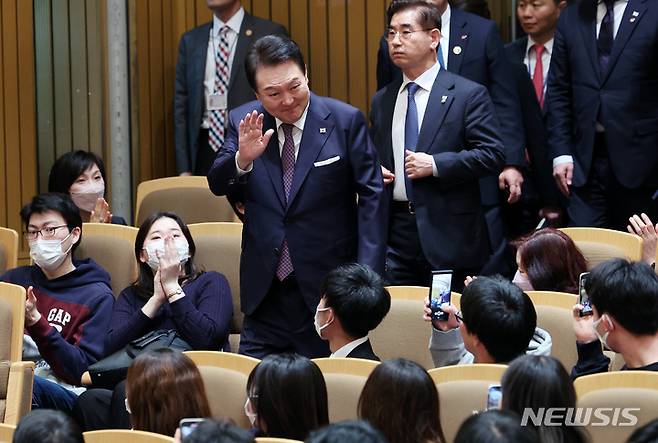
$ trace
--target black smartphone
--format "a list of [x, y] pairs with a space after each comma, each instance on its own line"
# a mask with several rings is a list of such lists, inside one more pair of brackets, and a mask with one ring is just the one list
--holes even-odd
[[450, 304], [451, 300], [451, 290], [452, 270], [437, 270], [432, 272], [432, 278], [429, 297], [430, 301], [430, 308], [432, 312], [431, 316], [433, 320], [447, 321], [449, 314], [444, 312], [440, 307], [444, 304]]
[[486, 410], [500, 409], [501, 405], [502, 395], [502, 389], [500, 385], [490, 385], [488, 389], [488, 393], [487, 400]]
[[181, 438], [181, 442], [184, 443], [186, 439], [194, 430], [198, 425], [206, 419], [202, 418], [185, 418], [180, 420], [179, 425], [180, 432]]
[[583, 307], [579, 314], [581, 318], [582, 317], [592, 315], [593, 311], [591, 305], [585, 286], [590, 272], [585, 272], [580, 274], [579, 279], [579, 302]]

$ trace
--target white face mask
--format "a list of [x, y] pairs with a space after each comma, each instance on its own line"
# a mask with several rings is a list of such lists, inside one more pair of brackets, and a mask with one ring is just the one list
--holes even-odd
[[244, 406], [244, 410], [245, 414], [248, 418], [252, 427], [252, 428], [256, 426], [256, 422], [257, 414], [253, 412], [251, 412], [251, 407], [250, 400], [251, 399], [247, 398]]
[[607, 340], [610, 332], [608, 329], [602, 336], [599, 332], [598, 329], [599, 323], [600, 325], [603, 319], [602, 315], [600, 318], [592, 323], [595, 333], [602, 344], [607, 348], [612, 350], [613, 349], [608, 346]]
[[[165, 250], [165, 243], [164, 239], [160, 239], [151, 242], [144, 248], [147, 253], [147, 263], [154, 272], [159, 268], [159, 260], [157, 256], [157, 252], [158, 250], [162, 256]], [[182, 265], [187, 262], [189, 255], [189, 246], [187, 241], [184, 237], [174, 239], [174, 245], [178, 253], [180, 265]]]
[[512, 283], [513, 283], [518, 286], [521, 290], [526, 291], [533, 291], [534, 289], [531, 283], [527, 277], [526, 274], [522, 274], [517, 268], [517, 270], [512, 281]]
[[103, 198], [105, 191], [105, 184], [100, 180], [99, 182], [93, 182], [79, 187], [79, 192], [70, 192], [70, 197], [78, 208], [87, 212], [92, 212], [94, 209], [98, 198]]
[[45, 271], [52, 271], [58, 268], [63, 263], [72, 247], [73, 242], [66, 251], [62, 251], [62, 244], [71, 236], [71, 232], [64, 239], [60, 240], [56, 239], [50, 240], [39, 239], [29, 244], [30, 250], [30, 256], [35, 264]]
[[322, 330], [323, 330], [333, 322], [333, 318], [328, 322], [324, 325], [320, 326], [317, 319], [317, 313], [327, 311], [332, 308], [326, 307], [324, 308], [316, 308], [316, 313], [314, 319], [314, 323], [315, 329], [319, 337], [322, 338]]

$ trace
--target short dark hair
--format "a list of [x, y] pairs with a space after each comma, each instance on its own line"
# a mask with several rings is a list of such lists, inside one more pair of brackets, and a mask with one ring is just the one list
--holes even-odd
[[105, 183], [107, 182], [103, 160], [96, 153], [80, 150], [68, 152], [59, 157], [52, 166], [49, 173], [48, 186], [48, 192], [55, 192], [68, 194], [70, 188], [77, 178], [87, 170], [95, 165], [97, 165]]
[[424, 29], [433, 29], [435, 28], [441, 30], [441, 14], [437, 6], [424, 0], [394, 0], [389, 6], [387, 12], [387, 24], [389, 27], [394, 15], [400, 12], [411, 9], [416, 10], [418, 14], [418, 24]]
[[469, 332], [476, 335], [496, 363], [506, 363], [518, 356], [524, 354], [535, 332], [537, 321], [536, 311], [530, 297], [514, 284], [500, 277], [479, 277], [469, 284], [464, 290], [461, 299], [461, 306], [463, 321]]
[[301, 50], [297, 44], [289, 37], [275, 34], [262, 37], [255, 42], [247, 54], [245, 61], [245, 67], [247, 79], [253, 90], [257, 92], [256, 77], [256, 72], [261, 65], [268, 66], [276, 66], [291, 61], [295, 63], [305, 75], [306, 73], [306, 67]]
[[390, 442], [401, 443], [414, 443], [422, 441], [445, 442], [440, 420], [439, 399], [436, 387], [432, 379], [424, 368], [415, 362], [401, 358], [386, 361], [377, 365], [368, 378], [361, 393], [358, 404], [358, 417], [366, 420], [379, 429]]
[[[502, 409], [510, 410], [522, 416], [527, 407], [536, 412], [539, 408], [576, 408], [576, 393], [569, 375], [561, 363], [556, 358], [549, 356], [525, 355], [513, 360], [501, 379], [502, 391]], [[563, 422], [561, 426], [543, 426], [536, 428], [543, 441], [583, 442], [584, 438], [578, 429]], [[527, 427], [533, 427], [532, 423]]]
[[218, 420], [212, 419], [206, 419], [195, 427], [191, 434], [184, 439], [184, 443], [204, 443], [208, 442], [225, 443], [252, 443], [255, 441], [253, 435], [248, 431], [239, 427], [227, 420], [223, 419]]
[[658, 439], [658, 419], [654, 419], [643, 426], [636, 429], [631, 435], [627, 441], [627, 443], [655, 443]]
[[520, 417], [516, 414], [510, 411], [500, 410], [490, 410], [480, 413], [471, 415], [461, 424], [454, 440], [454, 443], [468, 443], [472, 442], [485, 443], [505, 443], [509, 442], [528, 443], [539, 443], [540, 439], [537, 433], [533, 428], [526, 426], [521, 426]]
[[[30, 219], [33, 214], [41, 214], [50, 211], [59, 213], [64, 219], [70, 232], [77, 227], [82, 231], [82, 221], [79, 210], [68, 194], [58, 193], [44, 193], [33, 197], [32, 201], [24, 206], [19, 213], [26, 229], [30, 223]], [[82, 234], [79, 239], [72, 247], [72, 253], [76, 249], [82, 239]]]
[[650, 266], [643, 262], [631, 262], [619, 258], [604, 262], [593, 268], [586, 283], [586, 288], [592, 304], [600, 315], [607, 313], [611, 316], [630, 332], [639, 335], [652, 335], [658, 332], [658, 276]]
[[12, 443], [83, 443], [84, 440], [80, 429], [73, 419], [67, 415], [59, 411], [43, 409], [39, 409], [29, 413], [21, 419], [17, 426], [13, 436]]
[[329, 423], [327, 391], [324, 377], [316, 364], [307, 358], [296, 354], [283, 353], [267, 355], [249, 375], [247, 383], [247, 394], [255, 399], [252, 404], [258, 420], [266, 431], [268, 437], [273, 437], [304, 440], [310, 432]]
[[384, 286], [382, 278], [368, 266], [353, 263], [341, 266], [328, 273], [321, 284], [321, 295], [325, 300], [325, 307], [331, 307], [339, 320], [345, 333], [354, 338], [360, 338], [365, 336], [379, 325], [390, 309], [391, 300], [390, 295]]
[[366, 421], [358, 420], [345, 420], [325, 427], [311, 433], [304, 443], [387, 443], [387, 441], [381, 432], [376, 429]]

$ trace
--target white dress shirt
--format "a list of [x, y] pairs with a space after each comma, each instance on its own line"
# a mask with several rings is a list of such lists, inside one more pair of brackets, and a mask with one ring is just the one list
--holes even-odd
[[448, 66], [448, 57], [450, 48], [449, 43], [450, 45], [450, 29], [451, 9], [448, 3], [446, 9], [441, 17], [441, 35], [440, 42], [441, 56], [444, 63], [443, 65], [447, 70]]
[[[403, 81], [398, 93], [394, 109], [392, 130], [391, 134], [392, 138], [392, 145], [394, 160], [394, 174], [395, 176], [393, 194], [394, 200], [404, 201], [408, 200], [406, 192], [404, 176], [405, 143], [405, 125], [408, 99], [407, 86], [411, 81], [407, 76], [403, 74]], [[418, 118], [418, 127], [420, 132], [421, 129], [431, 90], [441, 67], [438, 62], [413, 81], [420, 86], [414, 96], [417, 108]], [[433, 165], [433, 175], [437, 177], [436, 165]]]
[[[524, 63], [528, 70], [530, 77], [533, 78], [537, 59], [535, 51], [533, 47], [536, 43], [529, 35], [524, 59]], [[554, 39], [552, 38], [544, 44], [544, 50], [541, 58], [544, 83], [543, 87], [544, 94], [546, 90], [546, 82], [550, 65]]]
[[215, 53], [220, 44], [219, 32], [225, 25], [229, 28], [226, 37], [229, 47], [229, 57], [228, 62], [230, 80], [230, 72], [235, 54], [237, 40], [245, 13], [242, 7], [225, 23], [223, 22], [213, 14], [213, 25], [211, 29], [206, 57], [204, 84], [204, 110], [201, 127], [205, 129], [209, 129], [209, 118], [206, 106], [208, 96], [215, 92], [215, 74], [216, 68], [215, 57]]
[[[613, 9], [614, 14], [613, 21], [613, 38], [616, 38], [628, 1], [629, 0], [616, 0]], [[596, 34], [597, 40], [600, 30], [602, 21], [607, 11], [606, 6], [604, 1], [600, 0], [597, 7], [596, 22]], [[558, 165], [565, 163], [573, 163], [573, 159], [571, 155], [562, 155], [553, 159], [553, 165], [554, 169]], [[597, 121], [596, 124], [596, 132], [604, 132], [605, 129], [601, 123]]]
[[353, 341], [346, 344], [330, 355], [330, 358], [346, 358], [355, 348], [364, 343], [368, 341], [368, 336], [366, 336]]

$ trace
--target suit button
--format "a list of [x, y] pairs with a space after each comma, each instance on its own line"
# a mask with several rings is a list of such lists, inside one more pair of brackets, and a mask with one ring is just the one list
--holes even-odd
[[280, 253], [280, 249], [278, 248], [274, 248], [273, 251], [276, 256], [278, 256]]

